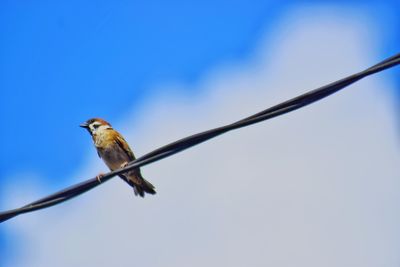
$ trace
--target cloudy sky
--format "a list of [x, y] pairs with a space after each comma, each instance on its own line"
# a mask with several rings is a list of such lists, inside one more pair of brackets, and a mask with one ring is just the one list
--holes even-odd
[[[29, 3], [18, 1], [1, 3], [1, 50], [0, 76], [2, 100], [1, 115], [8, 130], [2, 132], [2, 145], [0, 187], [2, 209], [16, 207], [107, 170], [95, 152], [88, 134], [76, 126], [89, 117], [98, 116], [108, 120], [125, 136], [138, 156], [167, 143], [196, 132], [234, 121], [304, 92], [366, 68], [398, 51], [399, 5], [394, 2], [353, 2], [345, 6], [336, 4], [253, 1], [184, 3], [178, 1], [166, 4], [160, 1], [103, 3], [72, 1]], [[286, 266], [398, 266], [400, 262], [400, 218], [398, 211], [400, 180], [400, 157], [398, 116], [399, 70], [391, 70], [366, 79], [331, 97], [306, 108], [258, 125], [232, 132], [187, 151], [143, 168], [143, 175], [156, 186], [158, 194], [141, 199], [134, 197], [132, 190], [117, 178], [70, 202], [42, 211], [20, 216], [0, 225], [0, 266]]]

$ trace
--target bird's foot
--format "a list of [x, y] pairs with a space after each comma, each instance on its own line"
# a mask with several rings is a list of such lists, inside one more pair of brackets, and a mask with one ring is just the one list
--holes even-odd
[[101, 183], [101, 178], [105, 175], [102, 173], [98, 174], [96, 177], [98, 182]]
[[127, 166], [128, 164], [128, 162], [124, 162], [124, 163], [120, 165], [120, 168], [123, 168]]

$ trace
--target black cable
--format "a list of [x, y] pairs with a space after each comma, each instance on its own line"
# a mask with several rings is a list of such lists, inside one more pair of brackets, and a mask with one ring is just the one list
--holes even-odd
[[0, 213], [0, 222], [3, 222], [20, 214], [42, 209], [61, 203], [88, 191], [105, 182], [117, 175], [125, 172], [151, 163], [180, 152], [194, 146], [227, 132], [279, 116], [298, 109], [322, 99], [368, 76], [400, 64], [400, 54], [397, 54], [365, 70], [306, 93], [274, 106], [234, 123], [219, 127], [184, 138], [159, 148], [131, 162], [123, 168], [108, 173], [102, 176], [100, 184], [96, 177], [74, 185], [36, 201], [17, 209], [5, 211]]

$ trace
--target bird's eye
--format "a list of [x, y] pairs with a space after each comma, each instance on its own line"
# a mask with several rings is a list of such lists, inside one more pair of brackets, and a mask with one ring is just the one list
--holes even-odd
[[96, 130], [100, 125], [99, 124], [94, 124], [93, 126]]

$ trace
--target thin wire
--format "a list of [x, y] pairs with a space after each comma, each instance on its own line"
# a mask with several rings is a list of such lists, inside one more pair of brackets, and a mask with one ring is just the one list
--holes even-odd
[[102, 176], [101, 183], [99, 183], [96, 177], [74, 185], [19, 208], [2, 212], [0, 214], [0, 222], [3, 222], [21, 214], [26, 213], [56, 205], [73, 198], [90, 190], [107, 181], [115, 176], [173, 155], [194, 146], [232, 130], [244, 127], [266, 120], [285, 114], [311, 104], [324, 98], [368, 76], [400, 64], [400, 53], [399, 53], [365, 70], [311, 91], [281, 103], [234, 123], [219, 127], [186, 137], [157, 149], [131, 162], [123, 168], [112, 171]]

